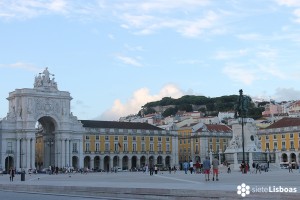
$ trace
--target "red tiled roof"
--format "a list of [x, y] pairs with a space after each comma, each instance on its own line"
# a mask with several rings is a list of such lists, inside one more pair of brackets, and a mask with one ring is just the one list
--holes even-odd
[[299, 126], [300, 126], [300, 118], [291, 118], [285, 117], [287, 118], [283, 118], [267, 127], [265, 129], [281, 128], [284, 127]]
[[[208, 131], [211, 132], [232, 132], [231, 128], [228, 126], [220, 124], [205, 124], [205, 126], [206, 126]], [[202, 132], [204, 128], [204, 127], [202, 127], [197, 130], [195, 131], [198, 132]]]
[[213, 132], [231, 132], [231, 130], [228, 126], [220, 124], [206, 124], [206, 126], [208, 130], [208, 131]]

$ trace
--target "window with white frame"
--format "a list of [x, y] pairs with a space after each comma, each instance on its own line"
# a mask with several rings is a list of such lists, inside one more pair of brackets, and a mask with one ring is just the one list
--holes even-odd
[[268, 134], [267, 136], [266, 134], [266, 140], [270, 139], [269, 138]]
[[162, 146], [160, 142], [158, 145], [158, 151], [162, 151]]
[[150, 151], [154, 151], [154, 144], [152, 143], [150, 143]]
[[280, 135], [283, 137], [281, 138], [285, 138], [285, 134]]
[[274, 149], [278, 149], [278, 147], [277, 142], [274, 142]]
[[137, 147], [136, 143], [133, 143], [132, 146], [132, 151], [137, 151]]
[[110, 150], [109, 143], [105, 143], [105, 151], [109, 151]]
[[85, 151], [90, 151], [90, 143], [85, 143]]
[[90, 136], [86, 135], [85, 138], [87, 140], [91, 139], [90, 138]]
[[127, 141], [127, 136], [124, 136], [123, 139], [125, 141]]
[[282, 144], [282, 148], [286, 148], [285, 143], [283, 140]]
[[293, 138], [294, 134], [292, 133], [290, 133], [290, 138]]
[[106, 142], [107, 141], [109, 140], [109, 136], [106, 135], [105, 138]]
[[169, 142], [170, 140], [170, 138], [168, 137], [166, 137], [166, 141]]
[[128, 151], [128, 144], [127, 143], [123, 143], [123, 151]]
[[275, 133], [273, 136], [273, 139], [277, 140], [275, 139], [277, 139], [277, 135]]
[[95, 151], [98, 152], [100, 151], [100, 143], [98, 142], [96, 143], [95, 144]]
[[290, 148], [294, 148], [294, 141], [290, 141]]
[[269, 143], [266, 143], [266, 149], [269, 149]]
[[158, 140], [160, 143], [162, 139], [159, 135]]
[[119, 151], [119, 143], [114, 143], [114, 151]]
[[216, 146], [216, 151], [219, 151], [220, 147], [218, 143]]
[[166, 145], [166, 151], [170, 151], [170, 144], [168, 142]]
[[135, 141], [136, 141], [136, 136], [132, 136], [132, 140]]
[[150, 140], [151, 141], [153, 141], [153, 137], [151, 135]]
[[117, 137], [119, 136], [115, 136], [114, 139], [116, 141], [118, 141], [119, 138]]
[[72, 146], [72, 151], [74, 152], [78, 152], [77, 147], [77, 143], [73, 143]]
[[95, 136], [96, 140], [99, 140], [100, 136], [99, 138], [99, 135], [97, 135]]
[[145, 141], [145, 137], [143, 135], [141, 138], [141, 141]]
[[199, 153], [199, 148], [198, 143], [195, 147], [195, 152], [198, 153]]
[[141, 147], [143, 152], [144, 150], [145, 152], [145, 143], [142, 143]]

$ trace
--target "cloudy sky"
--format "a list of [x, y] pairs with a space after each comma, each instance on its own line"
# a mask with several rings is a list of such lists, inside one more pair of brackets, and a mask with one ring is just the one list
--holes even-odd
[[249, 1], [229, 0], [87, 0], [0, 0], [0, 118], [5, 117], [8, 111], [8, 94], [18, 88], [33, 88], [34, 77], [46, 67], [55, 75], [59, 90], [70, 92], [72, 97], [72, 112], [80, 119], [118, 120], [119, 117], [137, 113], [143, 104], [148, 102], [158, 100], [165, 96], [176, 98], [186, 95], [203, 95], [209, 97], [238, 94], [239, 89], [243, 89], [244, 93], [254, 98], [282, 100], [295, 100], [300, 98], [300, 0], [253, 0]]

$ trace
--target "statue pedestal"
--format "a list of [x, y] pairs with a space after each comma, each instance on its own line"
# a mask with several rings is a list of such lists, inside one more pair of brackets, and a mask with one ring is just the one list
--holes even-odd
[[[244, 144], [245, 162], [249, 164], [250, 168], [252, 166], [253, 160], [253, 153], [261, 152], [260, 141], [258, 140], [257, 131], [256, 127], [254, 123], [253, 124], [254, 120], [249, 118], [246, 118], [242, 121], [244, 121], [243, 128], [240, 119], [233, 120], [230, 124], [232, 125], [233, 136], [231, 140], [229, 145], [225, 151], [225, 156], [226, 158], [226, 154], [231, 154], [230, 158], [233, 159], [231, 162], [233, 161], [233, 169], [236, 170], [240, 170], [240, 165], [242, 162], [242, 160], [240, 156], [238, 158], [238, 154], [242, 154], [243, 152], [243, 146], [242, 135], [244, 135]], [[233, 153], [233, 158], [232, 156]]]

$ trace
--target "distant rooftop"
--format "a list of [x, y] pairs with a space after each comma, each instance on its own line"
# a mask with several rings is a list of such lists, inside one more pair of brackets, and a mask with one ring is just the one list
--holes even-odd
[[268, 129], [278, 128], [287, 127], [296, 126], [300, 126], [300, 118], [292, 118], [287, 117], [283, 118], [274, 123], [267, 127], [265, 128]]
[[105, 128], [124, 129], [132, 129], [151, 130], [164, 130], [160, 128], [147, 123], [133, 122], [125, 122], [109, 121], [105, 121], [87, 120], [79, 120], [83, 125], [83, 127], [90, 128]]

